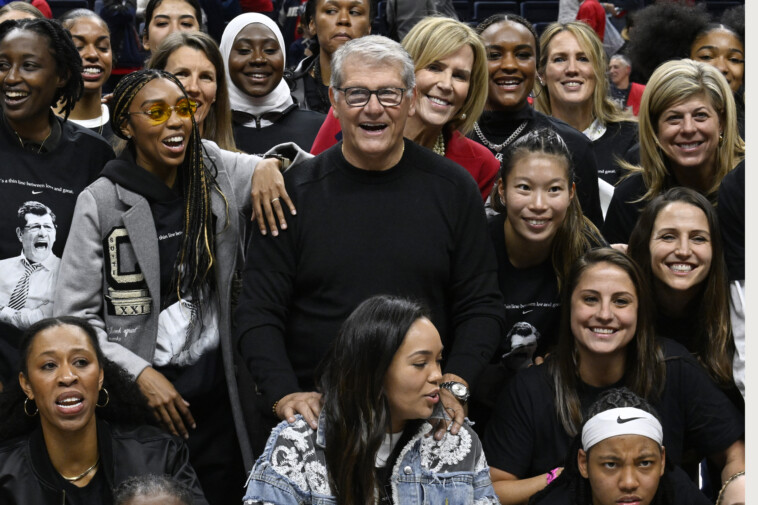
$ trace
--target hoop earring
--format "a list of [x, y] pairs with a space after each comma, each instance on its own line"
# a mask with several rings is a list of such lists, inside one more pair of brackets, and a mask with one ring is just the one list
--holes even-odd
[[28, 403], [30, 399], [29, 397], [26, 397], [23, 407], [25, 414], [29, 417], [33, 417], [37, 415], [39, 411], [36, 405], [36, 403], [34, 404], [35, 408], [34, 412], [30, 414], [28, 410]]
[[[103, 408], [107, 406], [109, 402], [109, 394], [106, 388], [102, 388], [101, 391], [105, 393], [106, 397], [105, 401], [102, 405], [98, 403], [96, 403], [96, 407], [98, 407]], [[99, 394], [98, 396], [98, 401], [99, 399]]]

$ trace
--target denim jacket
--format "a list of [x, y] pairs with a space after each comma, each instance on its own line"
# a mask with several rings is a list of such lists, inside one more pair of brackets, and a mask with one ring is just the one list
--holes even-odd
[[[392, 501], [395, 505], [404, 504], [495, 505], [499, 503], [490, 481], [489, 470], [480, 441], [468, 424], [464, 425], [456, 436], [447, 432], [441, 441], [425, 435], [433, 428], [426, 422], [400, 452], [390, 478]], [[330, 484], [325, 457], [325, 419], [323, 415], [319, 418], [318, 430], [312, 430], [299, 414], [294, 424], [282, 422], [272, 432], [265, 449], [248, 477], [247, 489], [243, 501], [244, 505], [280, 505], [291, 504], [334, 505], [336, 500]]]

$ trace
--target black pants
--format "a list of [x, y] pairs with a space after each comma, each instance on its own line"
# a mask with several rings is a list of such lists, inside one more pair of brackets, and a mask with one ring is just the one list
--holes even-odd
[[225, 505], [241, 503], [244, 494], [245, 472], [225, 382], [222, 382], [214, 393], [193, 398], [185, 398], [190, 404], [190, 410], [197, 424], [197, 429], [189, 429], [189, 438], [187, 442], [190, 453], [190, 461], [197, 474], [204, 493], [210, 505]]

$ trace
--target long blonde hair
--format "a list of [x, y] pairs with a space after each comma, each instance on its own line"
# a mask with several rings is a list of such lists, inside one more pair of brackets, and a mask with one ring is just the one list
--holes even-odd
[[[632, 117], [625, 115], [609, 97], [609, 85], [606, 75], [607, 61], [602, 42], [592, 28], [584, 22], [573, 21], [566, 23], [553, 23], [547, 27], [540, 38], [540, 56], [537, 69], [540, 76], [544, 77], [549, 55], [549, 47], [553, 38], [560, 33], [569, 32], [575, 37], [579, 45], [591, 61], [595, 80], [595, 87], [592, 100], [592, 116], [605, 124], [621, 121], [633, 121]], [[535, 86], [538, 92], [535, 101], [535, 108], [544, 114], [552, 115], [552, 111], [548, 86], [538, 79]]]
[[668, 166], [668, 161], [657, 136], [658, 122], [663, 112], [672, 106], [699, 95], [704, 95], [718, 114], [723, 130], [723, 134], [719, 141], [717, 156], [717, 165], [713, 174], [713, 182], [704, 194], [712, 198], [716, 193], [723, 177], [744, 158], [745, 144], [738, 131], [736, 106], [732, 92], [724, 76], [714, 67], [708, 64], [687, 59], [666, 62], [656, 69], [649, 80], [642, 97], [639, 114], [640, 165], [621, 164], [628, 170], [641, 173], [648, 191], [640, 200], [650, 200], [673, 185], [672, 176]]
[[474, 30], [465, 24], [449, 18], [432, 16], [423, 19], [412, 28], [402, 40], [402, 45], [413, 59], [415, 72], [425, 68], [435, 61], [445, 57], [467, 45], [472, 49], [474, 56], [468, 94], [458, 114], [445, 125], [445, 131], [458, 130], [465, 135], [470, 132], [481, 114], [487, 99], [488, 89], [488, 75], [485, 46]]

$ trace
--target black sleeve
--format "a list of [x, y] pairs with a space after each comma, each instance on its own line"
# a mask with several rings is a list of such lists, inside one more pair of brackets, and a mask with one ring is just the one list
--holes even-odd
[[745, 280], [745, 164], [743, 160], [736, 168], [725, 176], [719, 188], [717, 209], [721, 234], [724, 246], [724, 254], [729, 273], [729, 280]]
[[483, 444], [485, 455], [490, 466], [512, 474], [521, 479], [533, 476], [527, 474], [530, 467], [535, 446], [535, 432], [533, 428], [536, 421], [532, 402], [536, 400], [544, 402], [545, 398], [535, 397], [535, 392], [530, 383], [541, 379], [533, 375], [528, 369], [517, 374], [499, 396], [492, 415], [486, 428]]
[[490, 241], [486, 217], [478, 189], [470, 176], [471, 184], [465, 184], [465, 200], [454, 204], [463, 211], [456, 227], [456, 244], [452, 260], [448, 296], [451, 301], [450, 307], [454, 338], [452, 348], [444, 371], [460, 376], [472, 386], [491, 358], [500, 342], [504, 321], [503, 300], [497, 282], [497, 265]]
[[667, 467], [666, 474], [674, 495], [674, 500], [673, 505], [712, 505], [709, 499], [697, 488], [695, 484], [683, 470], [679, 466], [674, 466], [670, 472]]
[[[644, 194], [644, 186], [641, 175], [634, 174], [619, 183], [615, 190], [608, 209], [602, 229], [603, 234], [608, 243], [613, 244], [618, 243], [627, 244], [644, 204], [643, 202], [633, 202]], [[642, 193], [639, 192], [642, 187]]]
[[[286, 323], [293, 291], [296, 268], [295, 236], [297, 232], [297, 216], [291, 216], [288, 220], [288, 230], [277, 237], [261, 234], [257, 227], [253, 228], [247, 251], [245, 266], [242, 276], [242, 290], [236, 314], [236, 329], [235, 340], [244, 361], [264, 396], [266, 403], [270, 405], [288, 394], [299, 391], [298, 381], [288, 356], [285, 340]], [[295, 201], [293, 190], [288, 186], [287, 191]]]
[[208, 505], [195, 471], [191, 465], [189, 459], [189, 450], [185, 443], [176, 436], [170, 440], [166, 449], [166, 464], [165, 473], [178, 482], [189, 488], [192, 492], [193, 496], [193, 505]]
[[577, 148], [575, 144], [573, 156], [575, 164], [576, 188], [578, 198], [582, 208], [583, 214], [587, 217], [600, 229], [603, 225], [603, 216], [600, 202], [598, 180], [598, 171], [596, 159], [592, 149], [592, 144], [588, 141], [585, 146]]
[[725, 450], [744, 436], [744, 418], [724, 393], [714, 383], [695, 359], [682, 348], [683, 352], [681, 356], [675, 359], [671, 366], [667, 366], [667, 374], [676, 373], [677, 377], [667, 378], [667, 382], [673, 379], [678, 381], [679, 392], [675, 394], [685, 415], [685, 439], [694, 445], [699, 455], [711, 455]]

